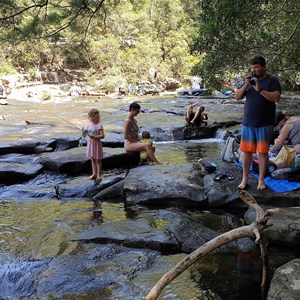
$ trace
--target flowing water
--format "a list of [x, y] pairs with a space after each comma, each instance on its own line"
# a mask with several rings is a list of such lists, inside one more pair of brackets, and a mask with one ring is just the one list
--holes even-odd
[[[155, 254], [157, 258], [154, 264], [144, 272], [138, 272], [128, 281], [121, 276], [124, 268], [129, 268], [115, 261], [118, 251], [127, 257], [133, 260], [138, 257], [137, 261], [141, 261], [144, 255], [135, 250], [127, 250], [108, 245], [84, 244], [74, 241], [81, 232], [96, 225], [135, 218], [153, 211], [142, 208], [125, 209], [122, 201], [96, 203], [83, 200], [75, 201], [45, 200], [41, 197], [33, 200], [19, 201], [16, 192], [0, 198], [0, 299], [140, 299], [141, 290], [144, 295], [159, 278], [185, 256], [184, 254], [168, 255]], [[0, 114], [4, 116], [4, 120], [0, 121], [0, 131], [1, 143], [25, 139], [42, 139], [57, 136], [80, 135], [80, 131], [73, 126], [83, 127], [87, 122], [86, 114], [90, 108], [97, 107], [101, 112], [101, 118], [107, 135], [121, 131], [127, 108], [132, 99], [113, 99], [105, 100], [95, 99], [65, 99], [46, 101], [10, 101], [8, 106], [2, 106]], [[260, 277], [260, 262], [256, 252], [231, 254], [215, 253], [201, 260], [178, 278], [164, 290], [161, 299], [261, 299], [259, 287]], [[217, 155], [223, 144], [222, 139], [216, 138], [198, 141], [175, 141], [156, 143], [158, 158], [173, 163], [194, 162], [203, 157]], [[166, 98], [149, 98], [140, 100], [142, 108], [149, 113], [141, 113], [138, 117], [139, 124], [149, 126], [171, 125], [176, 126], [182, 125], [185, 108], [190, 101], [184, 99]], [[229, 230], [242, 223], [239, 219], [226, 212], [209, 212], [195, 211], [191, 213], [205, 225], [217, 230]], [[225, 109], [212, 100], [203, 100], [209, 114], [210, 120], [229, 119], [235, 116], [241, 116], [242, 107], [235, 105]], [[50, 173], [41, 175], [35, 181], [35, 189], [38, 185], [41, 190], [52, 189], [55, 183], [64, 182], [67, 177]], [[107, 274], [110, 269], [115, 270], [112, 276], [116, 285], [126, 282], [122, 288], [117, 289], [118, 293], [114, 292], [113, 287], [101, 287], [101, 280], [94, 282], [90, 280], [85, 282], [85, 276], [99, 276], [103, 273]], [[296, 256], [291, 251], [271, 249], [271, 265], [273, 269]], [[94, 266], [90, 256], [101, 257], [113, 252], [115, 254], [108, 265]], [[217, 224], [210, 214], [218, 214], [219, 218]], [[33, 125], [25, 125], [26, 119]], [[53, 276], [57, 277], [57, 282], [53, 280]], [[30, 188], [30, 182], [25, 184]], [[47, 281], [52, 278], [51, 284]]]

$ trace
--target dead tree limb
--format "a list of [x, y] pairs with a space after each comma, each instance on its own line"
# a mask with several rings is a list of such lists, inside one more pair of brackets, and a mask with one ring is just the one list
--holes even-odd
[[[143, 300], [156, 300], [164, 288], [172, 281], [202, 257], [210, 253], [216, 249], [230, 242], [240, 238], [247, 237], [255, 238], [255, 242], [258, 243], [261, 241], [261, 235], [264, 229], [270, 226], [266, 224], [271, 213], [264, 213], [263, 209], [259, 206], [253, 197], [245, 191], [239, 191], [238, 193], [242, 200], [256, 211], [256, 220], [252, 224], [238, 228], [222, 234], [219, 236], [204, 244], [182, 260], [172, 269], [163, 275], [160, 280], [156, 283], [148, 294]], [[262, 253], [263, 265], [266, 261], [266, 253], [265, 244], [263, 241], [260, 245]], [[263, 273], [262, 286], [266, 285], [265, 284], [266, 272], [267, 268], [263, 267]]]

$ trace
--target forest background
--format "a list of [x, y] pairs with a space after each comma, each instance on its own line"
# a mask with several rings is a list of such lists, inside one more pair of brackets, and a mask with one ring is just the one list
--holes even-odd
[[239, 73], [243, 76], [248, 75], [251, 57], [262, 54], [267, 60], [269, 71], [279, 77], [284, 89], [295, 90], [300, 89], [300, 1], [290, 0], [263, 1], [258, 0], [84, 0], [1, 0], [0, 5], [0, 60], [0, 75], [17, 73], [21, 67], [25, 72], [34, 74], [37, 68], [55, 70], [64, 68], [87, 69], [88, 84], [114, 86], [120, 82], [136, 82], [140, 80], [149, 80], [151, 69], [158, 71], [158, 79], [172, 77], [184, 83], [192, 75], [198, 74], [209, 88], [218, 88], [222, 82], [227, 82]]

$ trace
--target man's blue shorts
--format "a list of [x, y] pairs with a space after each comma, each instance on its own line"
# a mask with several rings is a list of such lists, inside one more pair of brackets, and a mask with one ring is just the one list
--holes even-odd
[[269, 126], [261, 127], [254, 127], [242, 126], [241, 135], [240, 151], [245, 152], [256, 153], [256, 152], [264, 154], [268, 153], [271, 140], [273, 131], [273, 125]]

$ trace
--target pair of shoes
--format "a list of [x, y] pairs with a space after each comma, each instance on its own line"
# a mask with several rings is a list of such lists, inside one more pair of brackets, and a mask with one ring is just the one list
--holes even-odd
[[212, 179], [217, 182], [221, 180], [221, 179], [225, 177], [229, 180], [231, 181], [235, 179], [235, 178], [232, 173], [228, 172], [224, 172], [226, 173], [220, 173], [216, 174], [216, 176]]

